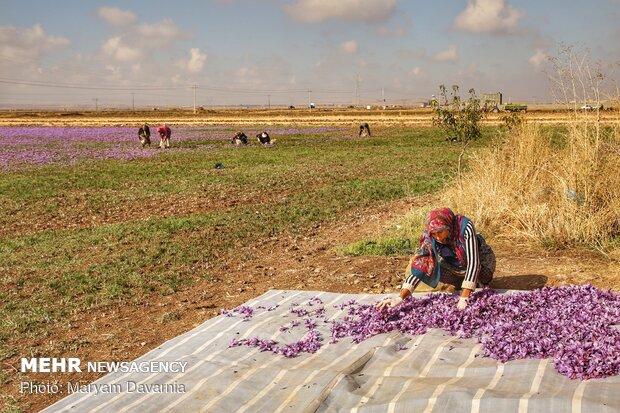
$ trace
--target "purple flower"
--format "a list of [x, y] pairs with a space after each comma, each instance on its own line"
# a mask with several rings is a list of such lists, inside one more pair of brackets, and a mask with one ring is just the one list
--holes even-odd
[[[0, 170], [13, 169], [27, 166], [52, 164], [73, 165], [82, 160], [111, 159], [131, 160], [156, 156], [165, 152], [156, 149], [159, 139], [156, 130], [156, 125], [151, 125], [151, 147], [142, 148], [137, 135], [139, 124], [132, 127], [17, 127], [0, 127]], [[173, 127], [171, 139], [174, 151], [193, 151], [214, 148], [213, 141], [229, 141], [234, 133], [233, 129], [237, 126]], [[342, 128], [329, 127], [325, 128], [287, 128], [277, 127], [269, 132], [274, 135], [319, 134], [347, 130]], [[174, 148], [175, 143], [192, 141], [192, 147]], [[251, 137], [263, 130], [247, 131]]]
[[[452, 334], [467, 338], [474, 338], [482, 344], [482, 355], [504, 362], [517, 359], [534, 358], [552, 358], [558, 372], [572, 379], [586, 380], [592, 378], [601, 378], [620, 374], [620, 331], [612, 327], [620, 323], [620, 294], [612, 291], [602, 291], [590, 285], [562, 287], [546, 287], [538, 290], [509, 294], [496, 294], [491, 288], [473, 293], [468, 307], [461, 311], [456, 309], [457, 297], [448, 294], [432, 293], [420, 298], [408, 298], [400, 305], [387, 311], [377, 311], [374, 305], [357, 303], [354, 299], [334, 307], [348, 312], [341, 318], [330, 322], [330, 344], [349, 336], [353, 342], [359, 343], [378, 334], [387, 333], [394, 330], [413, 335], [423, 334], [430, 328], [440, 328]], [[322, 339], [317, 327], [317, 320], [326, 321], [323, 307], [311, 312], [300, 306], [291, 307], [288, 311], [302, 319], [308, 332], [300, 341], [285, 345], [260, 339], [240, 340], [238, 345], [253, 346], [289, 357], [294, 357], [303, 352], [313, 353], [320, 348]], [[292, 320], [289, 327], [283, 326], [280, 331], [285, 331], [300, 324], [299, 320]]]
[[456, 297], [444, 294], [430, 294], [422, 298], [405, 300], [399, 307], [381, 313], [369, 305], [350, 306], [350, 315], [332, 326], [332, 343], [346, 336], [358, 343], [375, 335], [395, 330], [415, 335], [424, 333], [428, 328], [441, 328], [453, 335], [464, 337], [474, 337], [483, 344], [482, 353], [503, 362], [516, 359], [552, 357], [558, 372], [569, 377], [583, 380], [596, 377], [605, 377], [620, 374], [620, 333], [611, 326], [620, 323], [620, 295], [610, 291], [601, 291], [589, 285], [578, 287], [549, 287], [529, 292], [510, 294], [495, 294], [489, 289], [473, 294], [470, 304], [464, 311], [455, 310]]
[[254, 313], [254, 309], [252, 307], [248, 306], [242, 306], [244, 305], [233, 308], [232, 310], [221, 309], [220, 314], [224, 315], [228, 317], [234, 317], [236, 313], [242, 315], [244, 319], [246, 321], [251, 319]]

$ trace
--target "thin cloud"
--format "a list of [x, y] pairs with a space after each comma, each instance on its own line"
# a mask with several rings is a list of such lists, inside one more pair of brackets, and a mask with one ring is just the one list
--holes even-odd
[[118, 81], [122, 80], [122, 75], [120, 66], [116, 66], [108, 64], [109, 65], [105, 65], [106, 74], [105, 76], [106, 80], [113, 81]]
[[63, 37], [54, 36], [47, 34], [41, 25], [36, 24], [29, 28], [21, 29], [11, 26], [0, 26], [0, 61], [16, 63], [31, 63], [35, 61], [45, 54], [52, 52], [57, 49], [65, 47], [69, 45], [70, 41]]
[[458, 50], [456, 45], [450, 44], [446, 50], [439, 52], [433, 56], [432, 60], [439, 62], [453, 62], [458, 60]]
[[257, 65], [253, 65], [249, 67], [243, 67], [239, 68], [236, 72], [236, 79], [238, 84], [247, 85], [258, 86], [263, 84], [263, 81], [260, 76], [259, 69], [255, 66]]
[[380, 36], [389, 37], [403, 37], [409, 34], [413, 26], [413, 21], [410, 16], [404, 16], [399, 20], [401, 22], [393, 23], [393, 27], [389, 27], [389, 25], [385, 25], [375, 29], [374, 33]]
[[127, 10], [123, 10], [115, 7], [102, 7], [97, 10], [98, 16], [111, 26], [124, 26], [132, 24], [136, 19], [136, 15], [132, 12]]
[[543, 49], [536, 49], [536, 51], [534, 55], [533, 55], [529, 58], [529, 62], [532, 66], [536, 67], [540, 67], [542, 64], [548, 60], [548, 54], [544, 53]]
[[198, 48], [190, 48], [190, 55], [189, 59], [181, 60], [180, 66], [192, 74], [200, 73], [203, 69], [207, 60], [207, 54], [203, 52]]
[[356, 54], [358, 51], [358, 44], [356, 41], [350, 40], [351, 41], [346, 41], [341, 44], [340, 49], [340, 50], [346, 54]]
[[427, 57], [427, 52], [425, 48], [417, 48], [419, 49], [412, 50], [406, 49], [402, 49], [398, 51], [398, 55], [401, 57], [406, 58], [426, 59]]
[[140, 49], [135, 47], [130, 46], [124, 43], [122, 35], [107, 39], [102, 45], [102, 49], [105, 54], [119, 62], [136, 62], [142, 59], [143, 55]]
[[288, 4], [284, 6], [285, 11], [292, 19], [306, 23], [312, 24], [330, 20], [362, 21], [368, 23], [373, 23], [384, 22], [390, 19], [396, 10], [396, 0], [298, 0], [293, 4]]
[[165, 18], [160, 22], [151, 24], [143, 23], [137, 26], [124, 27], [119, 33], [107, 39], [102, 43], [101, 50], [105, 55], [114, 59], [118, 62], [125, 63], [137, 63], [156, 50], [162, 49], [188, 37], [181, 32], [177, 26], [171, 19]]
[[465, 31], [476, 33], [494, 33], [496, 34], [513, 32], [518, 26], [520, 20], [526, 13], [507, 4], [505, 0], [468, 0], [468, 4], [465, 10], [455, 18], [455, 28]]
[[408, 34], [409, 30], [405, 29], [404, 27], [399, 25], [392, 29], [391, 29], [387, 27], [381, 27], [375, 30], [375, 33], [381, 36], [390, 37], [402, 37]]
[[147, 43], [151, 43], [168, 44], [174, 41], [183, 39], [188, 37], [182, 34], [174, 22], [170, 18], [165, 18], [160, 22], [152, 24], [141, 24], [137, 29], [136, 34], [140, 36]]

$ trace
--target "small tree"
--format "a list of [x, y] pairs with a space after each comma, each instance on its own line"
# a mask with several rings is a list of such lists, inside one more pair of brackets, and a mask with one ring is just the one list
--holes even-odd
[[464, 103], [459, 94], [459, 85], [453, 85], [450, 93], [444, 84], [439, 86], [440, 94], [438, 104], [434, 106], [433, 124], [444, 130], [449, 140], [454, 140], [461, 144], [461, 151], [458, 158], [457, 173], [457, 178], [460, 186], [462, 187], [461, 177], [462, 175], [462, 160], [468, 145], [481, 136], [480, 124], [483, 114], [480, 105], [480, 101], [477, 97], [473, 88], [469, 90], [469, 97]]

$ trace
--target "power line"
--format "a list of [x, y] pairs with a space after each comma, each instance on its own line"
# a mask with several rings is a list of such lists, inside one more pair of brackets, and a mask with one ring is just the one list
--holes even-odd
[[[158, 86], [118, 86], [74, 84], [44, 81], [38, 81], [4, 78], [0, 78], [0, 83], [5, 84], [66, 89], [104, 90], [111, 91], [145, 91], [168, 90], [201, 89], [214, 92], [260, 94], [277, 94], [304, 93], [308, 89], [280, 89], [260, 89], [238, 88], [210, 86], [202, 86], [194, 84], [190, 85]], [[342, 90], [332, 90], [320, 89], [314, 91], [318, 93], [329, 94], [350, 94], [350, 91]]]
[[[149, 99], [154, 104], [153, 100], [163, 98], [167, 101], [177, 99], [186, 99], [188, 93], [193, 92], [194, 108], [197, 108], [197, 94], [199, 90], [207, 92], [209, 99], [220, 98], [227, 96], [244, 95], [254, 97], [258, 95], [267, 96], [267, 106], [271, 107], [271, 96], [289, 96], [296, 95], [300, 97], [307, 93], [308, 107], [312, 102], [310, 94], [313, 93], [314, 99], [325, 100], [325, 97], [331, 95], [331, 99], [342, 99], [353, 95], [354, 103], [359, 106], [362, 94], [370, 96], [380, 94], [382, 104], [385, 105], [385, 98], [386, 92], [390, 93], [391, 98], [415, 99], [415, 97], [403, 90], [391, 90], [386, 88], [366, 90], [361, 87], [361, 79], [358, 73], [355, 80], [355, 90], [295, 88], [266, 88], [262, 89], [236, 86], [201, 86], [197, 84], [159, 85], [134, 85], [112, 86], [100, 84], [86, 84], [4, 78], [0, 77], [0, 84], [25, 86], [30, 88], [14, 89], [7, 88], [0, 96], [0, 101], [4, 102], [28, 100], [28, 96], [35, 96], [39, 99], [45, 96], [50, 98], [64, 92], [52, 93], [46, 93], [42, 91], [35, 91], [39, 88], [45, 88], [65, 90], [63, 97], [68, 98], [88, 97], [92, 99], [92, 90], [97, 91], [98, 100], [102, 97], [118, 97], [131, 94], [131, 108], [135, 110], [135, 97], [137, 93], [145, 104], [144, 98]], [[98, 106], [97, 100], [94, 106]]]
[[31, 81], [10, 79], [0, 78], [0, 83], [18, 85], [41, 87], [72, 89], [104, 90], [130, 91], [135, 90], [167, 90], [184, 88], [184, 86], [140, 86], [126, 87], [104, 86], [85, 85], [57, 83], [51, 82]]
[[304, 92], [306, 89], [247, 89], [235, 88], [209, 87], [194, 85], [156, 86], [122, 86], [90, 85], [35, 81], [15, 79], [0, 78], [0, 83], [6, 84], [56, 88], [75, 89], [102, 90], [128, 91], [141, 90], [169, 90], [192, 89], [196, 88], [214, 91], [219, 91], [233, 93], [263, 93], [267, 92], [274, 93], [285, 93]]

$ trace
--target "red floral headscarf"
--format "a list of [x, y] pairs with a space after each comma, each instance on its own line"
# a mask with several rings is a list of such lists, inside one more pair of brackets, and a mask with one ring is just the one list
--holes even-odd
[[460, 265], [466, 265], [465, 242], [463, 233], [468, 221], [466, 217], [460, 215], [456, 215], [448, 208], [442, 208], [430, 212], [424, 222], [426, 228], [420, 238], [420, 248], [417, 254], [411, 259], [411, 270], [413, 274], [424, 282], [434, 287], [438, 284], [439, 272], [437, 268], [437, 252], [434, 247], [434, 241], [430, 233], [447, 229], [450, 231], [447, 243], [454, 251]]

